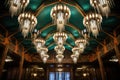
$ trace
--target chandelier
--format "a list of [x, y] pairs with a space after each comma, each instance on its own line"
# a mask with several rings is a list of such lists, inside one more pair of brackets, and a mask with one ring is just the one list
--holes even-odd
[[73, 54], [77, 56], [79, 58], [80, 53], [81, 53], [79, 48], [78, 47], [74, 47], [72, 50]]
[[22, 13], [18, 16], [18, 20], [20, 27], [21, 31], [24, 37], [26, 37], [29, 33], [30, 32], [31, 33], [36, 25], [37, 24], [37, 20], [35, 16], [33, 15], [35, 14], [27, 13]]
[[41, 52], [41, 48], [43, 48], [45, 44], [45, 41], [44, 40], [40, 38], [36, 38], [33, 42], [33, 44], [34, 44], [37, 51], [37, 52]]
[[55, 48], [54, 48], [57, 54], [61, 54], [61, 56], [64, 52], [65, 48], [64, 46], [60, 46], [59, 48], [59, 46], [55, 46]]
[[66, 5], [62, 4], [58, 4], [54, 6], [51, 10], [51, 14], [50, 14], [54, 22], [54, 24], [57, 24], [57, 29], [60, 33], [61, 32], [64, 30], [64, 26], [67, 22], [69, 19], [71, 14], [70, 10]]
[[99, 33], [101, 27], [102, 17], [100, 14], [95, 13], [91, 13], [91, 14], [86, 15], [83, 20], [83, 23], [84, 25], [88, 30], [90, 32], [94, 35], [93, 36], [97, 37]]
[[56, 55], [56, 56], [58, 63], [61, 63], [64, 57], [64, 55], [60, 54]]
[[63, 32], [56, 32], [53, 37], [54, 40], [57, 44], [59, 46], [63, 45], [67, 38], [67, 34]]
[[96, 8], [98, 13], [103, 13], [101, 14], [107, 17], [108, 17], [108, 15], [110, 12], [110, 6], [111, 8], [113, 4], [113, 0], [90, 0], [90, 2], [91, 6], [95, 8], [95, 10]]
[[10, 7], [9, 10], [11, 14], [11, 16], [13, 16], [19, 13], [26, 8], [29, 3], [29, 0], [8, 0], [8, 3]]
[[88, 42], [87, 41], [87, 40], [81, 38], [81, 39], [76, 40], [75, 43], [76, 45], [79, 49], [80, 53], [83, 53], [86, 46]]
[[41, 58], [45, 64], [46, 62], [49, 57], [48, 53], [47, 55], [48, 49], [46, 48], [41, 48], [39, 53]]
[[72, 58], [74, 63], [77, 63], [78, 56], [77, 56], [74, 54], [72, 54], [71, 57]]

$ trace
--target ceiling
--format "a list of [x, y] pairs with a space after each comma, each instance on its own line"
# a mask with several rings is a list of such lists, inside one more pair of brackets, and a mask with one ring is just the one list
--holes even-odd
[[[56, 4], [60, 2], [57, 0], [30, 0], [30, 2], [26, 9], [25, 8], [25, 12], [31, 12], [35, 14], [37, 18], [38, 22], [36, 27], [35, 28], [41, 32], [39, 35], [40, 36], [46, 41], [45, 45], [49, 50], [48, 54], [54, 54], [49, 52], [54, 50], [54, 48], [56, 45], [53, 39], [53, 35], [56, 31], [57, 33], [56, 27], [57, 26], [52, 23], [52, 17], [51, 19], [50, 14], [51, 8]], [[70, 8], [71, 12], [71, 16], [68, 23], [65, 26], [65, 32], [67, 33], [68, 37], [64, 46], [65, 46], [66, 50], [70, 51], [71, 53], [71, 49], [75, 46], [75, 42], [74, 41], [82, 36], [80, 33], [82, 29], [83, 30], [85, 28], [83, 24], [83, 17], [84, 19], [83, 13], [87, 14], [88, 13], [94, 11], [94, 9], [90, 6], [89, 1], [90, 0], [62, 0], [61, 4], [62, 3], [66, 5]], [[25, 48], [28, 52], [30, 54], [36, 54], [37, 52], [34, 45], [33, 44], [31, 39], [31, 35], [29, 34], [25, 39], [22, 35], [19, 29], [19, 25], [17, 19], [18, 16], [11, 17], [9, 11], [8, 7], [10, 7], [6, 4], [5, 0], [0, 0], [1, 5], [0, 6], [0, 24], [1, 28], [0, 33], [4, 35], [5, 35], [5, 31], [8, 31], [10, 35], [11, 34], [15, 34], [12, 36], [17, 39]], [[115, 4], [114, 6], [111, 10], [111, 12], [108, 18], [104, 17], [103, 16], [102, 26], [101, 24], [102, 29], [100, 32], [98, 37], [96, 39], [92, 34], [90, 35], [89, 44], [86, 48], [82, 55], [87, 55], [93, 53], [97, 46], [101, 44], [98, 43], [102, 43], [104, 39], [105, 39], [108, 37], [105, 32], [112, 34], [113, 30], [116, 29], [120, 22], [120, 18], [119, 13], [120, 15], [120, 9], [119, 11], [120, 5], [119, 7], [120, 1], [118, 0], [114, 0]], [[67, 54], [66, 52], [65, 54]]]

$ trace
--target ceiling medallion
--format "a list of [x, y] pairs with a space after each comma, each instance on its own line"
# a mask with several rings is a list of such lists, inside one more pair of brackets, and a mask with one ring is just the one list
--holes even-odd
[[29, 0], [8, 0], [8, 3], [10, 7], [9, 8], [10, 14], [11, 12], [11, 16], [13, 16], [19, 13], [25, 9], [29, 3]]
[[64, 30], [64, 25], [66, 24], [70, 17], [71, 13], [71, 12], [68, 6], [67, 6], [63, 4], [59, 4], [55, 5], [51, 10], [51, 13], [50, 14], [53, 20], [54, 24], [57, 24], [57, 29], [60, 33], [61, 32]]
[[87, 30], [93, 34], [93, 36], [97, 37], [101, 28], [102, 16], [99, 14], [95, 13], [91, 13], [87, 15], [86, 15], [83, 20], [83, 22], [84, 26], [88, 29]]
[[33, 15], [35, 14], [27, 13], [22, 13], [18, 16], [18, 20], [20, 27], [20, 29], [24, 37], [26, 37], [29, 33], [30, 32], [31, 33], [35, 27], [37, 23], [37, 18]]
[[95, 10], [96, 8], [98, 13], [102, 13], [102, 15], [108, 17], [109, 12], [110, 14], [110, 9], [113, 5], [113, 3], [114, 5], [113, 0], [90, 0], [90, 2], [91, 6], [95, 8]]

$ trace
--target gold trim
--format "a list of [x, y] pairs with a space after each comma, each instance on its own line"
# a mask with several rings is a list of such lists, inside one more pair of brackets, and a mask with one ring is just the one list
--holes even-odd
[[36, 11], [35, 14], [37, 17], [41, 11], [45, 8], [51, 5], [53, 5], [59, 2], [52, 2], [48, 4], [43, 4], [37, 9], [37, 13]]
[[[46, 47], [48, 48], [54, 45], [56, 43], [54, 42], [49, 45]], [[73, 48], [74, 47], [67, 43], [64, 44], [71, 46], [69, 47]]]

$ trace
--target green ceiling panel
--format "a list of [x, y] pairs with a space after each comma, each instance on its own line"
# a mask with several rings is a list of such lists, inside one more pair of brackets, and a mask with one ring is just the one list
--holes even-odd
[[44, 27], [48, 24], [52, 22], [52, 20], [50, 16], [50, 14], [51, 8], [54, 6], [48, 6], [50, 7], [45, 7], [39, 14], [37, 17], [38, 23], [36, 27], [38, 30]]
[[40, 35], [41, 35], [41, 37], [45, 38], [48, 34], [52, 34], [53, 31], [56, 31], [56, 26], [49, 26], [49, 28], [45, 29], [47, 30], [42, 31]]
[[88, 11], [93, 9], [91, 5], [90, 4], [89, 0], [76, 0], [76, 1], [85, 12], [90, 12]]
[[53, 50], [56, 45], [55, 43], [53, 44], [47, 48], [49, 49], [47, 50]]
[[30, 0], [30, 2], [28, 6], [27, 5], [27, 10], [29, 10], [36, 11], [39, 7], [43, 1], [44, 0]]
[[65, 25], [65, 30], [71, 33], [75, 38], [79, 38], [80, 36], [80, 34], [79, 34], [78, 30], [73, 29], [72, 27], [66, 26]]
[[69, 23], [72, 23], [74, 26], [79, 27], [77, 28], [81, 30], [84, 29], [83, 22], [83, 17], [80, 12], [77, 11], [77, 9], [71, 6], [70, 8], [71, 12], [71, 16], [69, 20]]
[[67, 40], [65, 41], [68, 43], [72, 46], [75, 46], [75, 44], [74, 40], [70, 37], [68, 36]]
[[46, 41], [45, 45], [48, 46], [54, 41], [53, 38], [53, 36], [50, 36]]

